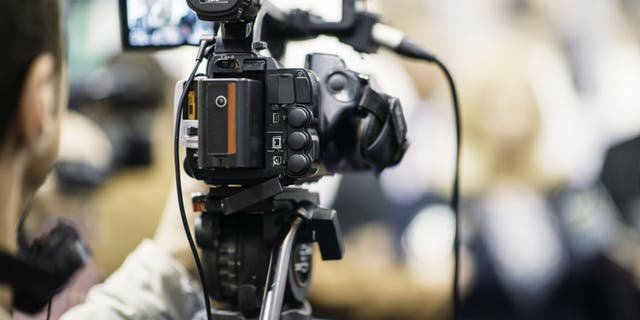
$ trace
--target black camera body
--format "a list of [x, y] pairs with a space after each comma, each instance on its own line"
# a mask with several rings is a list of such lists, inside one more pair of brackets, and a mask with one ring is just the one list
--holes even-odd
[[251, 185], [277, 177], [286, 185], [310, 179], [321, 171], [319, 167], [321, 150], [319, 133], [323, 130], [324, 123], [321, 118], [320, 87], [317, 77], [312, 71], [304, 69], [281, 69], [272, 58], [258, 56], [254, 54], [240, 56], [229, 54], [217, 55], [210, 61], [208, 73], [215, 76], [196, 79], [189, 95], [183, 121], [185, 137], [193, 143], [188, 147], [185, 165], [186, 171], [195, 178], [213, 185]]
[[[196, 79], [188, 94], [187, 104], [183, 109], [182, 133], [184, 142], [188, 142], [185, 164], [186, 172], [195, 178], [213, 185], [253, 185], [277, 177], [283, 185], [289, 185], [315, 181], [326, 175], [345, 170], [371, 169], [377, 167], [367, 163], [361, 137], [366, 127], [375, 127], [375, 116], [367, 117], [363, 109], [358, 107], [369, 86], [368, 78], [348, 69], [342, 59], [334, 55], [322, 54], [308, 54], [306, 69], [280, 69], [275, 59], [256, 55], [216, 54], [210, 61], [207, 72], [215, 77], [201, 77]], [[398, 135], [403, 138], [407, 128], [401, 123]], [[399, 104], [392, 109], [403, 118]], [[392, 97], [389, 101], [382, 101], [383, 104], [395, 103]], [[404, 150], [400, 144], [396, 143], [395, 149]], [[375, 130], [382, 131], [384, 125], [380, 124]]]
[[[215, 186], [253, 186], [276, 177], [284, 186], [316, 181], [324, 176], [343, 171], [368, 170], [379, 172], [400, 162], [408, 146], [406, 138], [407, 128], [399, 100], [373, 89], [368, 78], [349, 69], [340, 57], [327, 54], [309, 54], [304, 68], [296, 69], [281, 68], [276, 59], [258, 54], [268, 46], [263, 42], [254, 42], [253, 22], [262, 3], [257, 0], [186, 0], [202, 19], [219, 22], [219, 32], [212, 50], [205, 54], [208, 62], [206, 74], [195, 78], [188, 90], [187, 98], [182, 107], [181, 141], [187, 148], [185, 171], [194, 178]], [[183, 89], [184, 82], [177, 85], [178, 94]]]

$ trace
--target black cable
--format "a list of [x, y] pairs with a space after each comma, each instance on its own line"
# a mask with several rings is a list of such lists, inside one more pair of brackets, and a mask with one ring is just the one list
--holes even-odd
[[176, 116], [174, 134], [174, 164], [178, 202], [183, 226], [193, 255], [203, 291], [207, 320], [213, 320], [211, 312], [211, 307], [209, 299], [209, 292], [199, 255], [197, 251], [195, 243], [192, 236], [184, 205], [184, 201], [182, 193], [181, 176], [181, 171], [179, 155], [179, 147], [180, 141], [179, 137], [181, 120], [182, 119], [183, 107], [188, 89], [193, 81], [202, 61], [207, 41], [201, 41], [199, 53], [196, 59], [196, 64], [193, 70], [185, 84], [179, 100], [178, 110]]
[[461, 117], [457, 90], [453, 77], [451, 73], [444, 63], [431, 53], [422, 48], [419, 44], [405, 37], [399, 44], [391, 49], [400, 54], [408, 57], [422, 60], [436, 64], [445, 75], [451, 92], [455, 122], [456, 140], [456, 155], [453, 182], [453, 188], [451, 192], [450, 207], [454, 214], [454, 241], [453, 245], [454, 261], [453, 288], [452, 292], [453, 308], [453, 319], [458, 320], [460, 317], [461, 303], [459, 283], [460, 267], [460, 226], [461, 226], [459, 209], [460, 189], [460, 170], [461, 152], [462, 136]]
[[52, 307], [52, 300], [53, 299], [49, 300], [47, 307], [46, 316], [46, 320], [50, 320]]
[[460, 265], [460, 216], [459, 209], [460, 187], [460, 170], [461, 150], [462, 138], [461, 117], [457, 91], [454, 79], [451, 73], [444, 63], [434, 56], [432, 61], [437, 65], [446, 76], [449, 87], [451, 92], [455, 119], [456, 141], [456, 149], [455, 170], [453, 182], [453, 188], [450, 203], [451, 209], [453, 210], [455, 219], [454, 244], [453, 242], [454, 260], [453, 291], [453, 318], [457, 320], [460, 316], [461, 304], [459, 283]]

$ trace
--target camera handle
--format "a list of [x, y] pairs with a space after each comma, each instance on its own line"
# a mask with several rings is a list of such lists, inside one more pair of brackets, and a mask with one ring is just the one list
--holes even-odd
[[249, 53], [253, 52], [253, 22], [231, 22], [229, 23], [221, 23], [220, 26], [219, 34], [216, 39], [215, 53]]

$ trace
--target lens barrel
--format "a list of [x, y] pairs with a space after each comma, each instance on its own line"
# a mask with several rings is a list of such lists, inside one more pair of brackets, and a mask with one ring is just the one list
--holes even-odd
[[262, 0], [187, 0], [188, 5], [195, 11], [201, 20], [220, 22], [250, 22], [255, 19], [261, 6]]

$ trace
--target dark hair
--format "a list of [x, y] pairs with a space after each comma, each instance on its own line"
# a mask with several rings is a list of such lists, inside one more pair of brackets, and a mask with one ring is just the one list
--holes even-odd
[[8, 125], [14, 120], [26, 75], [30, 66], [36, 57], [44, 53], [53, 53], [59, 70], [63, 56], [60, 20], [60, 5], [59, 0], [0, 0], [0, 142], [4, 139]]

